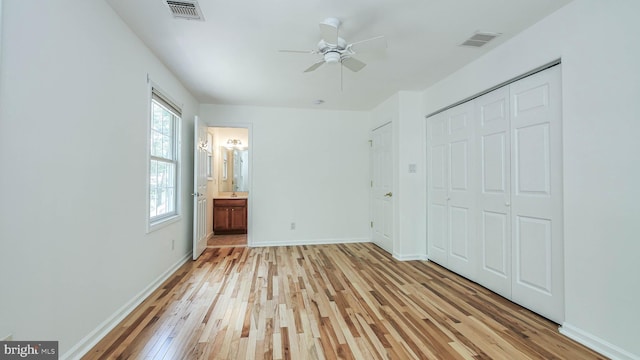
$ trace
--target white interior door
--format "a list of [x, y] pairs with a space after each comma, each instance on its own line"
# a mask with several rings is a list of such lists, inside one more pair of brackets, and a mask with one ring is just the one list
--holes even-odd
[[511, 109], [512, 177], [512, 203], [513, 272], [512, 292], [513, 300], [559, 323], [564, 320], [564, 297], [562, 193], [561, 135], [561, 88], [560, 65], [513, 83], [510, 87]]
[[193, 197], [194, 201], [193, 234], [193, 260], [197, 259], [206, 247], [207, 235], [206, 229], [207, 209], [207, 166], [208, 156], [207, 149], [207, 125], [196, 116], [195, 119], [194, 144], [194, 190]]
[[511, 243], [510, 178], [511, 174], [510, 165], [510, 136], [509, 87], [503, 87], [475, 99], [476, 130], [478, 171], [476, 178], [480, 179], [478, 198], [478, 204], [477, 231], [479, 251], [478, 282], [499, 294], [511, 299]]
[[472, 102], [467, 102], [447, 111], [449, 162], [448, 176], [449, 175], [447, 204], [448, 228], [449, 241], [448, 246], [448, 266], [452, 270], [471, 279], [476, 279], [476, 228], [475, 221], [477, 180], [475, 175], [475, 156], [474, 107]]
[[393, 183], [392, 133], [392, 122], [376, 129], [372, 133], [372, 208], [372, 241], [377, 245], [391, 253], [393, 252]]

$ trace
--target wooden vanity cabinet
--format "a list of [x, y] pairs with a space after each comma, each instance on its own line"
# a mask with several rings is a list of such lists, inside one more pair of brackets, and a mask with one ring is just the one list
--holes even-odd
[[213, 204], [213, 220], [214, 234], [247, 234], [247, 199], [214, 199]]

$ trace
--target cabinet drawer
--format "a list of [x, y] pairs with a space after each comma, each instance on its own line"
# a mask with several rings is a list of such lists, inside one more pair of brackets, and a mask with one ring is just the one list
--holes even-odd
[[247, 199], [214, 199], [214, 207], [245, 207], [247, 203]]

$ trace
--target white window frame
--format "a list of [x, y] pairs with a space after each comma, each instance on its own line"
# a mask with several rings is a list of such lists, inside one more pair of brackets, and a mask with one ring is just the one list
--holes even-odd
[[[182, 200], [180, 195], [182, 190], [181, 174], [182, 170], [181, 145], [182, 111], [181, 107], [156, 85], [149, 80], [147, 123], [148, 127], [147, 132], [147, 153], [146, 196], [147, 205], [146, 208], [147, 230], [148, 233], [164, 227], [181, 219]], [[152, 156], [151, 152], [152, 136], [153, 106], [154, 101], [167, 110], [174, 116], [173, 136], [173, 151], [174, 160], [172, 161], [175, 165], [176, 171], [174, 182], [174, 198], [175, 210], [170, 213], [152, 217], [150, 213], [151, 205], [151, 164], [152, 160], [161, 160], [164, 158]], [[153, 94], [161, 100], [156, 102]]]

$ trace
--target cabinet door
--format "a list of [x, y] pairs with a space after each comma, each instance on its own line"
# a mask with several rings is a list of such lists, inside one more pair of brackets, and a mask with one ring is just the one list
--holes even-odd
[[228, 230], [230, 222], [230, 209], [227, 207], [214, 207], [214, 230]]
[[230, 207], [230, 230], [246, 230], [246, 207]]

